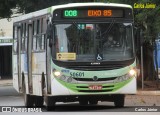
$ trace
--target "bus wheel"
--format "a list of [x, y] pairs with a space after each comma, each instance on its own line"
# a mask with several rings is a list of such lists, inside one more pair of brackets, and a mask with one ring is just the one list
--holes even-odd
[[23, 83], [23, 93], [24, 103], [26, 107], [32, 107], [34, 103], [34, 96], [27, 94], [26, 95], [26, 90], [25, 83]]
[[55, 104], [56, 102], [54, 97], [51, 97], [47, 96], [46, 99], [46, 107], [47, 111], [50, 111], [55, 109]]
[[89, 104], [93, 105], [97, 105], [98, 103], [98, 101], [96, 100], [89, 100]]
[[86, 99], [83, 97], [79, 97], [79, 104], [82, 105], [88, 105], [88, 99]]
[[80, 100], [79, 103], [81, 105], [88, 105], [88, 101], [86, 100]]
[[42, 107], [44, 102], [44, 100], [43, 96], [35, 96], [35, 106], [38, 107]]
[[114, 95], [114, 103], [115, 107], [124, 107], [124, 105], [125, 95], [121, 94], [117, 95]]

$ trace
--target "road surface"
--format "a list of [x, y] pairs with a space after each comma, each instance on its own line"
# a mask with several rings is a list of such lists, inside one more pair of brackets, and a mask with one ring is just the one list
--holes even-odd
[[[149, 109], [157, 109], [157, 106], [159, 106], [158, 110], [156, 111], [160, 111], [160, 96], [141, 96], [131, 95], [127, 95], [125, 99], [125, 107], [123, 108], [115, 108], [113, 102], [99, 102], [98, 105], [92, 106], [81, 106], [77, 103], [68, 103], [64, 104], [62, 103], [58, 103], [54, 111], [55, 112], [91, 112], [131, 112], [138, 111], [145, 112], [142, 110]], [[24, 105], [23, 100], [23, 96], [18, 94], [15, 89], [11, 86], [1, 86], [0, 89], [0, 106], [19, 106], [19, 107]], [[45, 112], [46, 112], [45, 106], [40, 109]]]

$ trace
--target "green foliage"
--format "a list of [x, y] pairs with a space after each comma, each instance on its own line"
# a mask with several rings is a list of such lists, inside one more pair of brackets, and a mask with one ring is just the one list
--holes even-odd
[[12, 9], [13, 9], [17, 8], [18, 12], [16, 13], [28, 13], [43, 9], [51, 6], [62, 4], [68, 3], [79, 2], [92, 2], [95, 0], [0, 0], [0, 18], [9, 18], [11, 17], [13, 13]]
[[18, 0], [17, 4], [19, 7], [19, 11], [22, 12], [27, 13], [43, 9], [51, 6], [63, 4], [77, 2], [91, 2], [94, 0], [44, 0], [46, 1], [42, 0]]
[[16, 7], [16, 1], [14, 0], [0, 0], [0, 19], [3, 18], [8, 18], [13, 14], [12, 9]]

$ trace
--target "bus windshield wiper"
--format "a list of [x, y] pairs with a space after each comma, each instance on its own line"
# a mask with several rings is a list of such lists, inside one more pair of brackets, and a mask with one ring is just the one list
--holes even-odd
[[105, 34], [108, 34], [112, 28], [115, 23], [115, 21], [113, 19], [109, 26], [105, 32], [103, 32], [101, 36]]

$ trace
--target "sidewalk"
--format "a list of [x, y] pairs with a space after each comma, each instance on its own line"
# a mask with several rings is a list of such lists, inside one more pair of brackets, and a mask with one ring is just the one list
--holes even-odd
[[7, 80], [0, 79], [0, 86], [12, 86], [13, 85], [12, 80], [13, 79], [5, 79]]
[[[160, 90], [149, 90], [149, 91], [144, 89], [143, 91], [140, 87], [137, 91], [137, 95], [149, 95], [147, 96], [152, 95], [159, 95], [160, 97]], [[12, 86], [13, 85], [12, 80], [13, 79], [9, 79], [5, 80], [0, 79], [0, 86]]]

